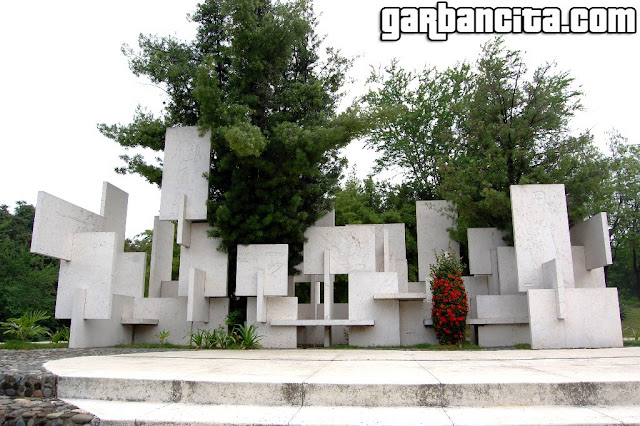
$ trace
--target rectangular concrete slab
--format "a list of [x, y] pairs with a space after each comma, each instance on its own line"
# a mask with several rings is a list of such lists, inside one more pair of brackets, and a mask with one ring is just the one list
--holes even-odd
[[436, 337], [433, 327], [424, 327], [424, 319], [431, 318], [432, 301], [430, 297], [422, 301], [400, 301], [399, 305], [400, 319], [400, 345], [405, 346], [410, 346], [420, 344], [438, 344], [438, 340]]
[[571, 244], [575, 246], [583, 246], [585, 251], [585, 265], [587, 270], [591, 270], [613, 264], [610, 243], [610, 239], [607, 219], [607, 215], [603, 212], [596, 215], [584, 221], [578, 223], [570, 229]]
[[519, 291], [544, 288], [542, 266], [546, 262], [556, 258], [558, 270], [564, 281], [566, 287], [574, 287], [574, 282], [571, 249], [564, 185], [514, 185], [510, 187], [513, 221], [514, 241], [518, 274], [518, 283]]
[[115, 273], [113, 285], [113, 294], [135, 297], [144, 297], [146, 265], [146, 253], [142, 252], [121, 252], [116, 254], [116, 260]]
[[572, 246], [572, 254], [575, 283], [575, 288], [605, 288], [606, 286], [605, 276], [603, 267], [596, 268], [589, 270], [586, 268], [585, 261], [585, 251], [583, 246]]
[[477, 313], [477, 318], [494, 319], [505, 319], [509, 318], [518, 319], [528, 319], [527, 295], [479, 295], [476, 297]]
[[189, 247], [181, 246], [181, 251], [179, 277], [179, 296], [187, 296], [189, 269], [194, 268], [199, 269], [205, 272], [205, 297], [227, 297], [227, 283], [228, 255], [219, 251], [220, 239], [214, 238], [210, 238], [208, 233], [211, 227], [206, 223], [193, 223], [191, 226], [191, 243]]
[[304, 244], [304, 251], [303, 274], [324, 274], [324, 251], [330, 251], [329, 274], [346, 274], [357, 271], [365, 271], [374, 272], [376, 267], [375, 247], [375, 226], [361, 226], [335, 227], [309, 227], [305, 234], [308, 239]]
[[89, 211], [44, 192], [38, 192], [31, 247], [31, 252], [63, 260], [71, 260], [73, 248], [73, 235], [81, 232], [98, 232], [104, 230], [105, 222], [104, 217]]
[[490, 325], [482, 325], [477, 327], [478, 339], [478, 345], [485, 348], [502, 347], [512, 347], [519, 344], [530, 344], [530, 332], [528, 324], [492, 324]]
[[247, 300], [247, 323], [255, 325], [259, 334], [263, 337], [260, 343], [264, 348], [297, 348], [297, 333], [296, 326], [271, 326], [270, 322], [277, 319], [284, 320], [284, 319], [293, 320], [297, 318], [297, 313], [298, 297], [272, 297], [266, 298], [266, 323], [257, 322], [257, 302], [255, 297], [249, 297]]
[[496, 228], [468, 228], [467, 233], [469, 252], [469, 266], [470, 274], [475, 275], [492, 275], [491, 250], [498, 249], [496, 247], [507, 246], [503, 239], [504, 233]]
[[109, 319], [84, 319], [85, 313], [84, 307], [88, 300], [89, 290], [82, 288], [77, 288], [74, 293], [73, 300], [73, 311], [71, 320], [69, 348], [80, 348], [103, 347], [114, 346], [120, 344], [132, 344], [132, 326], [121, 325], [121, 317], [131, 315], [133, 301], [133, 297], [114, 295], [113, 300], [110, 306], [112, 310], [109, 315]]
[[287, 296], [288, 292], [288, 244], [262, 244], [258, 245], [239, 245], [237, 249], [237, 263], [236, 296], [257, 296], [258, 292], [257, 285], [257, 275], [260, 270], [263, 274], [263, 289], [265, 296]]
[[169, 336], [166, 342], [178, 345], [187, 345], [189, 342], [189, 336], [191, 332], [195, 332], [200, 328], [211, 328], [208, 323], [200, 322], [187, 322], [187, 297], [178, 297], [176, 298], [135, 298], [133, 309], [135, 318], [142, 318], [159, 319], [158, 326], [137, 326], [136, 330], [134, 343], [158, 343], [158, 339], [157, 334], [162, 331], [169, 331]]
[[71, 318], [73, 307], [73, 299], [76, 289], [83, 288], [87, 289], [84, 313], [84, 319], [111, 319], [111, 304], [116, 264], [116, 248], [117, 234], [112, 232], [95, 232], [91, 233], [74, 233], [71, 261], [62, 261], [60, 265], [56, 302], [56, 318], [63, 319]]
[[430, 265], [434, 263], [436, 253], [449, 252], [459, 256], [459, 244], [451, 239], [447, 229], [455, 227], [455, 222], [454, 217], [457, 216], [453, 204], [447, 201], [439, 200], [434, 201], [416, 201], [416, 208], [417, 232], [418, 256], [418, 280], [423, 281], [430, 281]]
[[210, 133], [200, 136], [198, 128], [193, 126], [191, 127], [183, 127], [167, 128], [165, 140], [160, 211], [160, 220], [178, 220], [179, 210], [182, 206], [182, 196], [186, 195], [187, 202], [184, 220], [207, 220], [206, 200], [208, 199], [208, 182], [204, 175], [209, 172], [211, 144], [210, 139]]
[[126, 226], [128, 199], [128, 193], [107, 182], [103, 182], [103, 187], [101, 207], [101, 215], [105, 218], [104, 231], [109, 232], [114, 232], [118, 235], [118, 239], [116, 247], [120, 250], [124, 250], [124, 245]]
[[499, 294], [502, 295], [513, 295], [521, 293], [518, 287], [518, 279], [517, 266], [514, 247], [499, 247], [496, 249], [498, 260]]
[[187, 321], [194, 321], [209, 322], [209, 299], [204, 297], [205, 281], [205, 272], [195, 268], [191, 268], [189, 272], [188, 297], [187, 300]]
[[533, 349], [550, 349], [622, 347], [622, 336], [617, 289], [613, 288], [565, 288], [564, 293], [566, 315], [565, 319], [557, 319], [556, 290], [529, 290], [528, 297], [531, 337], [531, 344]]
[[161, 286], [162, 281], [171, 281], [175, 225], [169, 221], [161, 221], [159, 216], [154, 216], [154, 223], [150, 267], [149, 290], [149, 297], [161, 297]]
[[351, 327], [349, 337], [349, 344], [355, 346], [384, 346], [400, 344], [400, 316], [398, 300], [374, 300], [373, 296], [378, 293], [398, 292], [398, 279], [396, 273], [365, 272], [356, 272], [349, 275], [349, 286], [348, 290], [349, 304], [349, 320], [374, 319], [375, 327]]

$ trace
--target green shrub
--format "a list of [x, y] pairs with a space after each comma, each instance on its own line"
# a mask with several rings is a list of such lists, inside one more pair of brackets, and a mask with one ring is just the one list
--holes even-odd
[[36, 310], [36, 311], [24, 313], [20, 318], [8, 318], [6, 322], [0, 322], [0, 327], [5, 328], [4, 335], [13, 336], [20, 341], [34, 340], [43, 338], [49, 330], [48, 328], [38, 324], [38, 322], [51, 318], [44, 310]]

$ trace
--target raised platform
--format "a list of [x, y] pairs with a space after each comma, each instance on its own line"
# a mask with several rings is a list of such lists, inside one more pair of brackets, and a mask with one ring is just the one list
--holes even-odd
[[58, 376], [58, 396], [99, 416], [104, 424], [245, 424], [599, 424], [640, 424], [640, 348], [615, 349], [527, 351], [523, 350], [444, 352], [390, 350], [329, 350], [187, 351], [76, 358], [48, 362], [45, 367]]

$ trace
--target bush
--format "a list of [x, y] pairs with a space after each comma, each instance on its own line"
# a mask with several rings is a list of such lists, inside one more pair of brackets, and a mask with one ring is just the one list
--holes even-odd
[[463, 267], [459, 259], [448, 253], [436, 254], [436, 262], [431, 267], [432, 313], [432, 320], [436, 335], [441, 345], [461, 344], [465, 338], [466, 328], [466, 319], [468, 312], [468, 300], [461, 274]]
[[49, 330], [48, 328], [38, 324], [38, 323], [51, 317], [44, 312], [46, 311], [39, 310], [25, 313], [19, 318], [8, 318], [6, 322], [0, 322], [0, 327], [6, 328], [5, 335], [13, 336], [20, 341], [39, 339], [45, 336]]

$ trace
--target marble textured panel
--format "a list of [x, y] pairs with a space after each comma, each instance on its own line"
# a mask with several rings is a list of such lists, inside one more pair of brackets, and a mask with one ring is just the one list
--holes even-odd
[[486, 319], [527, 319], [529, 312], [527, 302], [527, 297], [524, 295], [478, 295], [476, 298], [477, 318]]
[[76, 288], [72, 297], [72, 310], [70, 331], [69, 348], [107, 347], [122, 344], [132, 344], [132, 327], [128, 326], [122, 325], [120, 321], [122, 316], [127, 316], [131, 312], [134, 298], [125, 296], [114, 295], [110, 313], [108, 319], [84, 319], [85, 305], [89, 293], [88, 289], [82, 288]]
[[206, 276], [205, 283], [205, 297], [227, 297], [227, 283], [228, 255], [217, 250], [220, 243], [219, 239], [209, 237], [208, 232], [210, 228], [207, 223], [193, 223], [192, 228], [191, 243], [190, 247], [181, 246], [181, 252], [179, 274], [179, 296], [187, 296], [189, 269], [194, 268], [199, 269], [205, 272]]
[[161, 297], [161, 291], [162, 281], [171, 281], [173, 254], [173, 246], [175, 230], [175, 225], [169, 221], [160, 221], [159, 216], [154, 217], [154, 225], [152, 241], [152, 246], [150, 266], [149, 291], [149, 297]]
[[605, 288], [606, 286], [605, 276], [603, 267], [587, 270], [585, 263], [585, 249], [581, 246], [572, 246], [572, 254], [575, 285], [576, 288]]
[[109, 319], [111, 315], [111, 306], [117, 254], [116, 250], [117, 234], [112, 232], [97, 232], [93, 233], [74, 233], [71, 261], [62, 261], [60, 265], [57, 294], [55, 317], [61, 319], [68, 319], [72, 317], [75, 290], [79, 288], [87, 289], [84, 315], [84, 319]]
[[510, 187], [511, 192], [514, 238], [518, 276], [518, 286], [520, 291], [525, 291], [529, 289], [543, 288], [542, 264], [556, 258], [559, 272], [563, 278], [565, 287], [573, 287], [574, 283], [570, 241], [564, 185], [519, 185]]
[[247, 297], [247, 323], [255, 325], [259, 335], [263, 336], [260, 342], [264, 348], [297, 348], [297, 333], [296, 326], [271, 326], [270, 321], [277, 319], [296, 319], [298, 311], [298, 297], [273, 297], [267, 298], [266, 309], [267, 323], [259, 323], [256, 319], [257, 306], [255, 297]]
[[178, 297], [174, 298], [137, 298], [134, 300], [133, 313], [134, 318], [140, 318], [159, 319], [158, 326], [136, 326], [136, 332], [134, 338], [134, 343], [157, 343], [159, 339], [155, 336], [161, 331], [165, 331], [169, 332], [168, 343], [179, 345], [188, 345], [190, 333], [195, 332], [199, 329], [209, 329], [217, 327], [217, 323], [213, 327], [209, 324], [202, 322], [190, 322], [186, 320], [187, 316], [187, 297]]
[[478, 340], [478, 345], [482, 347], [511, 347], [520, 344], [530, 344], [530, 333], [529, 326], [525, 324], [495, 324], [491, 325], [477, 326]]
[[467, 233], [469, 252], [469, 266], [470, 274], [475, 275], [488, 275], [492, 274], [491, 251], [498, 249], [496, 247], [507, 246], [503, 239], [504, 233], [496, 228], [468, 228]]
[[600, 213], [592, 217], [573, 226], [570, 230], [571, 244], [574, 246], [583, 246], [585, 254], [585, 265], [587, 270], [591, 270], [613, 264], [610, 243], [610, 239], [606, 213]]
[[517, 267], [514, 247], [499, 247], [496, 249], [498, 260], [499, 294], [504, 295], [519, 294], [521, 293], [518, 288], [518, 280]]
[[424, 319], [431, 319], [432, 300], [429, 298], [422, 301], [403, 301], [399, 302], [400, 321], [400, 345], [404, 346], [408, 346], [420, 344], [432, 344], [436, 345], [439, 343], [433, 327], [424, 327]]
[[416, 201], [416, 208], [417, 232], [418, 256], [418, 280], [423, 281], [429, 281], [430, 269], [430, 265], [434, 263], [436, 253], [446, 252], [450, 251], [458, 256], [459, 252], [459, 244], [451, 239], [448, 230], [456, 225], [452, 216], [456, 213], [451, 203], [447, 201], [436, 200], [434, 201]]
[[263, 271], [264, 296], [287, 296], [288, 292], [288, 244], [260, 244], [258, 245], [239, 245], [237, 249], [237, 262], [236, 295], [241, 296], [257, 296], [257, 275], [259, 271]]
[[[81, 232], [98, 232], [104, 230], [105, 222], [104, 217], [84, 209], [44, 192], [39, 192], [37, 202], [32, 237], [31, 252], [63, 260], [71, 260], [73, 248], [73, 235]], [[71, 310], [69, 309], [67, 318], [70, 318]]]
[[177, 220], [182, 202], [182, 196], [187, 195], [187, 202], [185, 220], [206, 220], [206, 201], [208, 197], [208, 182], [204, 175], [209, 172], [211, 144], [209, 132], [200, 137], [198, 127], [176, 127], [167, 129], [165, 141], [161, 197], [160, 214], [161, 220]]
[[398, 292], [398, 278], [396, 273], [376, 272], [356, 272], [349, 274], [349, 283], [348, 293], [349, 307], [349, 320], [374, 320], [374, 327], [351, 327], [349, 333], [349, 344], [357, 346], [387, 346], [400, 344], [400, 319], [399, 302], [395, 300], [374, 300], [373, 296], [377, 293], [393, 293]]
[[330, 274], [346, 274], [358, 271], [365, 271], [374, 272], [376, 267], [375, 246], [375, 226], [361, 226], [337, 227], [309, 227], [305, 234], [309, 240], [304, 245], [304, 251], [303, 274], [324, 274], [324, 251], [330, 251]]
[[124, 191], [105, 181], [103, 184], [101, 208], [101, 214], [104, 218], [104, 226], [103, 230], [107, 232], [115, 232], [118, 236], [118, 238], [116, 246], [118, 250], [124, 250], [124, 245], [126, 226], [128, 199], [128, 194]]
[[531, 339], [532, 349], [596, 348], [613, 347], [622, 347], [622, 334], [617, 289], [613, 288], [565, 288], [564, 292], [566, 312], [566, 319], [558, 319], [556, 315], [556, 291], [552, 289], [535, 289], [529, 290], [527, 295], [529, 308]]
[[191, 268], [189, 272], [188, 292], [187, 301], [187, 321], [194, 321], [209, 322], [209, 299], [204, 297], [205, 281], [205, 272], [195, 268]]
[[142, 252], [122, 252], [116, 254], [116, 262], [113, 286], [113, 294], [135, 297], [144, 297], [146, 265], [146, 253]]

